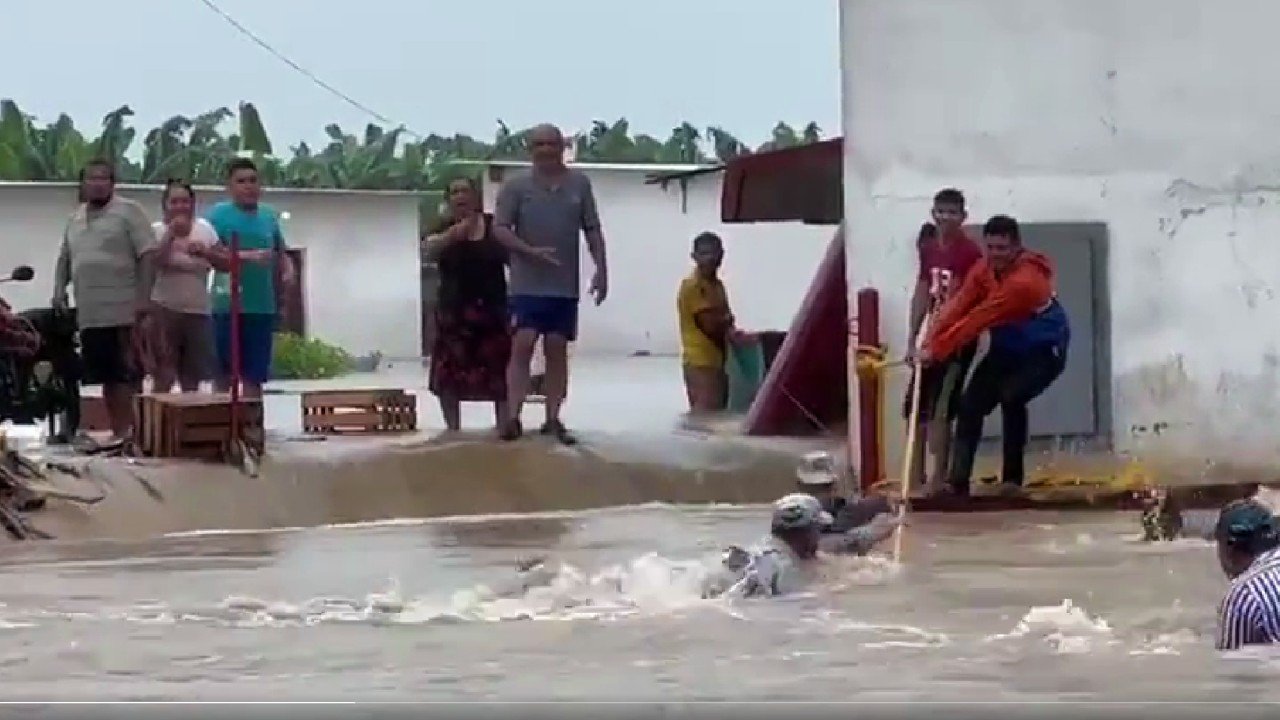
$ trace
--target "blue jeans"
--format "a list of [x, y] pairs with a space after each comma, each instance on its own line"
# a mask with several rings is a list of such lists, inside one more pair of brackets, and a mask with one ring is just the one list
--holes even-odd
[[[239, 336], [240, 340], [240, 376], [242, 381], [263, 385], [270, 380], [276, 315], [272, 314], [245, 313], [240, 316]], [[214, 314], [215, 338], [220, 374], [228, 379], [231, 375], [231, 317], [227, 314]]]

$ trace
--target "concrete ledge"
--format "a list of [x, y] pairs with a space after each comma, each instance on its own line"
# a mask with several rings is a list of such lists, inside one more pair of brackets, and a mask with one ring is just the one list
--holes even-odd
[[488, 441], [463, 440], [394, 444], [372, 447], [329, 448], [326, 452], [304, 455], [287, 446], [266, 460], [259, 478], [250, 478], [230, 466], [104, 458], [81, 461], [83, 478], [58, 477], [53, 483], [61, 490], [85, 492], [105, 487], [107, 498], [87, 508], [51, 499], [46, 509], [31, 515], [32, 525], [61, 539], [132, 539], [199, 530], [249, 530], [313, 526], [410, 518], [577, 510], [656, 502], [679, 504], [733, 503], [746, 504], [769, 502], [792, 488], [795, 453], [746, 449], [714, 442], [696, 467], [641, 460], [619, 460], [594, 449], [565, 449], [537, 439], [506, 445]]

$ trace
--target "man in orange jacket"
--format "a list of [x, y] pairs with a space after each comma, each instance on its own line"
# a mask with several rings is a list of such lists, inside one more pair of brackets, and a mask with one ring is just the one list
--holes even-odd
[[983, 229], [986, 257], [971, 269], [959, 291], [943, 305], [924, 344], [920, 359], [926, 363], [944, 362], [987, 331], [990, 337], [989, 350], [974, 371], [960, 401], [948, 485], [957, 494], [967, 494], [985, 418], [998, 406], [1002, 409], [1003, 439], [1002, 487], [1005, 491], [1020, 492], [1024, 477], [1024, 454], [1028, 436], [1028, 404], [1056, 380], [1065, 367], [1071, 331], [1065, 311], [1055, 295], [1052, 263], [1046, 256], [1023, 248], [1017, 221], [1001, 214], [989, 219]]

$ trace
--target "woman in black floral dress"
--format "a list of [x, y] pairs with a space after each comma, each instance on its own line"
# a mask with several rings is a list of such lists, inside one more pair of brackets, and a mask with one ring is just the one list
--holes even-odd
[[451, 181], [448, 190], [449, 209], [439, 226], [423, 240], [425, 255], [436, 262], [440, 279], [435, 317], [437, 329], [430, 360], [429, 389], [438, 397], [447, 429], [456, 431], [461, 427], [460, 408], [461, 402], [493, 402], [498, 423], [506, 416], [506, 372], [510, 351], [510, 320], [507, 308], [506, 264], [509, 252], [529, 254], [552, 263], [554, 259], [522, 242], [511, 232], [493, 225], [491, 216], [482, 212], [480, 195], [474, 182], [464, 178]]

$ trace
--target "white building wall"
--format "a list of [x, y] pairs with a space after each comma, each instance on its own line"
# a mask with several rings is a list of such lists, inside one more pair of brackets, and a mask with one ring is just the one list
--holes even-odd
[[[597, 308], [585, 294], [593, 268], [584, 244], [581, 255], [583, 299], [580, 314], [579, 340], [574, 352], [601, 355], [627, 355], [640, 351], [662, 356], [680, 353], [675, 301], [679, 281], [691, 271], [691, 240], [697, 233], [707, 230], [719, 233], [726, 243], [726, 258], [722, 273], [739, 326], [754, 330], [788, 329], [833, 233], [833, 228], [796, 223], [728, 224], [720, 223], [720, 173], [689, 177], [684, 202], [679, 181], [668, 182], [666, 188], [645, 183], [647, 172], [640, 167], [623, 170], [588, 169], [604, 225], [610, 273], [610, 297]], [[492, 209], [501, 183], [485, 181], [484, 189], [486, 208]], [[506, 178], [521, 168], [503, 168]]]
[[[1280, 23], [1280, 5], [1266, 0], [1001, 0], [840, 0], [850, 286], [881, 288], [890, 344], [903, 347], [905, 311], [914, 261], [912, 241], [935, 190], [952, 184], [966, 190], [975, 221], [1003, 211], [1027, 222], [1092, 220], [1109, 222], [1114, 439], [1117, 448], [1206, 460], [1274, 464], [1280, 461], [1275, 432], [1280, 414], [1280, 300], [1276, 296], [1280, 251], [1280, 94], [1269, 91], [1268, 73], [1280, 63], [1274, 28]], [[1144, 436], [1134, 428], [1168, 424], [1160, 437]]]
[[[407, 194], [279, 191], [269, 190], [268, 201], [291, 216], [283, 224], [289, 245], [305, 249], [304, 297], [309, 335], [339, 345], [357, 355], [377, 350], [390, 357], [417, 357], [421, 356], [420, 292], [417, 197]], [[33, 184], [0, 184], [0, 270], [24, 263], [36, 269], [36, 278], [29, 283], [0, 285], [0, 292], [17, 310], [47, 305], [52, 293], [53, 268], [67, 217], [74, 207], [75, 187], [64, 185]], [[133, 187], [120, 189], [121, 194], [140, 201], [154, 220], [159, 214], [159, 188]], [[222, 199], [218, 190], [196, 190], [202, 207]]]

